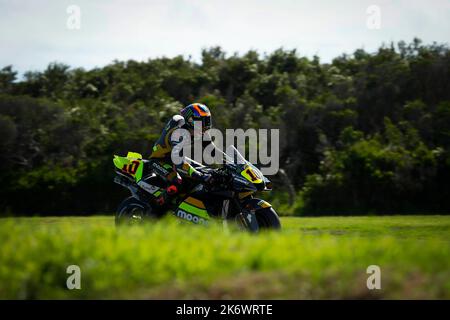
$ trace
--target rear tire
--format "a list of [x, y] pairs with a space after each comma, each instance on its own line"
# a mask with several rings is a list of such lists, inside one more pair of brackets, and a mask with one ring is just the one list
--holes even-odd
[[255, 213], [259, 228], [259, 229], [264, 230], [279, 230], [281, 229], [281, 225], [280, 220], [277, 214], [273, 208], [269, 207], [270, 208], [264, 208], [256, 211]]
[[141, 224], [145, 221], [152, 217], [151, 212], [152, 214], [152, 208], [146, 204], [133, 197], [129, 197], [122, 202], [119, 206], [116, 213], [115, 220], [115, 226], [124, 225], [132, 225]]

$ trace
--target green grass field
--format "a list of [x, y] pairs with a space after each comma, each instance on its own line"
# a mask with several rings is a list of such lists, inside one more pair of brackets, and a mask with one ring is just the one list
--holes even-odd
[[[389, 216], [383, 217], [282, 218], [283, 232], [254, 235], [215, 226], [203, 227], [181, 224], [170, 219], [149, 225], [115, 229], [112, 217], [22, 218], [0, 218], [0, 299], [87, 299], [94, 298], [105, 299], [116, 298], [135, 299], [200, 298], [223, 299], [239, 298], [246, 299], [298, 299], [391, 298], [395, 299], [436, 298], [450, 299], [450, 216]], [[81, 266], [81, 290], [67, 290], [66, 285], [66, 267], [73, 264]], [[369, 265], [378, 265], [381, 269], [381, 290], [368, 290], [366, 284], [368, 276], [366, 270]]]

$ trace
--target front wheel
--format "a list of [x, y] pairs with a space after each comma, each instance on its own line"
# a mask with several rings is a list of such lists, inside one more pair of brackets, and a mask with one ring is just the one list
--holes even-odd
[[257, 220], [259, 229], [266, 230], [279, 230], [281, 229], [281, 225], [280, 220], [277, 214], [273, 208], [271, 207], [266, 207], [268, 208], [263, 208], [255, 211], [256, 219]]
[[275, 211], [272, 207], [268, 207], [257, 210], [253, 214], [249, 212], [243, 215], [239, 214], [235, 216], [235, 221], [239, 228], [243, 230], [247, 230], [253, 233], [266, 230], [280, 230], [281, 226], [280, 219]]

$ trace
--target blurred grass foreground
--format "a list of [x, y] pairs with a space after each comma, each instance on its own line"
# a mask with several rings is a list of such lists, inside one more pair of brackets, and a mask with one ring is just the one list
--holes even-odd
[[[181, 224], [170, 219], [142, 226], [115, 228], [112, 217], [20, 218], [0, 218], [0, 299], [183, 299], [187, 298], [226, 299], [308, 299], [379, 298], [407, 299], [424, 298], [450, 298], [450, 216], [389, 216], [381, 217], [282, 218], [282, 232], [253, 235], [235, 230], [225, 230], [220, 226], [201, 227]], [[65, 281], [71, 275], [66, 272], [68, 265], [78, 265], [81, 271], [81, 290], [68, 290]], [[369, 290], [366, 284], [368, 276], [367, 267], [375, 264], [381, 268], [381, 290]]]

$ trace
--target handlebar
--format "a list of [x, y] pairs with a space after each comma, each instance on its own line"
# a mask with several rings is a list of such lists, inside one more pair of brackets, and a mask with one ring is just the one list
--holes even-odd
[[213, 168], [204, 166], [204, 167], [195, 168], [200, 172], [212, 175], [213, 179], [213, 185], [209, 186], [210, 187], [214, 189], [218, 188], [222, 188], [230, 182], [232, 178], [232, 174], [224, 167], [217, 168]]
[[215, 181], [217, 181], [218, 184], [222, 184], [229, 183], [231, 178], [231, 174], [225, 169], [224, 168], [220, 168], [212, 171], [211, 174], [212, 174]]

